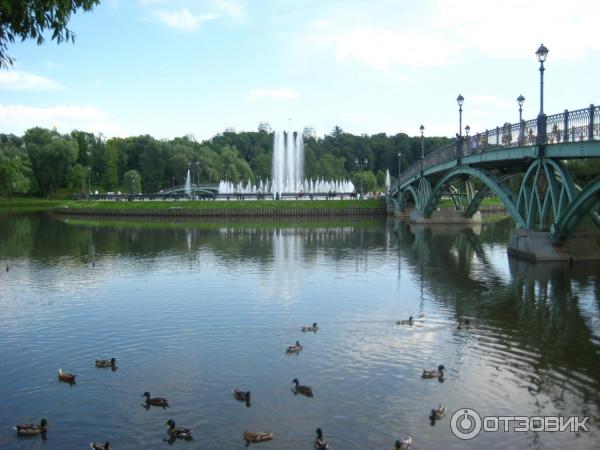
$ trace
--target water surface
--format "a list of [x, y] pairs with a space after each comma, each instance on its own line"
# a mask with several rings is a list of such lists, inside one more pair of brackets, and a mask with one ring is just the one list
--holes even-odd
[[[415, 448], [598, 448], [600, 365], [600, 268], [596, 265], [534, 265], [507, 259], [506, 252], [509, 224], [499, 223], [476, 228], [416, 227], [394, 222], [245, 222], [143, 221], [61, 218], [44, 212], [0, 214], [0, 399], [0, 449], [82, 449], [91, 441], [111, 441], [115, 449], [166, 448], [164, 423], [170, 418], [194, 430], [195, 442], [175, 442], [180, 449], [243, 449], [242, 430], [274, 431], [275, 441], [259, 444], [261, 449], [311, 449], [316, 427], [322, 428], [333, 449], [390, 449], [395, 440], [411, 434]], [[488, 433], [466, 442], [453, 437], [449, 427], [451, 413], [466, 406], [486, 415], [591, 415], [591, 433]], [[37, 422], [44, 416], [50, 424], [48, 439], [17, 439], [10, 427], [14, 423]], [[142, 392], [169, 398], [171, 409], [142, 408]], [[448, 369], [443, 383], [419, 378], [423, 368], [433, 369], [440, 363]], [[314, 399], [294, 395], [291, 390], [293, 377], [314, 388]], [[232, 397], [234, 387], [252, 390], [253, 401], [249, 408]], [[432, 426], [427, 416], [438, 403], [447, 406], [448, 416]], [[74, 387], [57, 381], [59, 367], [79, 375]], [[119, 370], [96, 369], [94, 359], [116, 357]], [[286, 355], [285, 348], [299, 339], [305, 350], [298, 355]], [[300, 333], [300, 326], [319, 322], [319, 333]], [[458, 318], [469, 318], [474, 326], [467, 331], [456, 328]], [[396, 326], [396, 319], [416, 318], [414, 326]]]

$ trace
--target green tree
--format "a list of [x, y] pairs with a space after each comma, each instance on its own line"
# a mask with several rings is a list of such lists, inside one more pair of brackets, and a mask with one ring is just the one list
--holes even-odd
[[233, 182], [245, 181], [254, 181], [254, 175], [249, 165], [239, 154], [236, 148], [231, 146], [226, 146], [222, 151], [220, 156], [221, 162], [221, 174], [223, 179]]
[[136, 193], [142, 193], [142, 180], [141, 176], [138, 171], [134, 170], [129, 170], [124, 174], [123, 178], [122, 191], [127, 192]]
[[68, 177], [67, 183], [67, 187], [71, 190], [76, 191], [80, 190], [82, 194], [85, 193], [88, 175], [88, 168], [85, 167], [78, 163], [73, 166], [73, 167]]
[[360, 193], [361, 179], [362, 175], [362, 184], [364, 193], [375, 191], [377, 186], [377, 180], [375, 175], [370, 170], [364, 170], [361, 172], [358, 171], [353, 174], [352, 181], [355, 187], [356, 191]]
[[117, 144], [111, 139], [106, 144], [104, 151], [104, 168], [105, 168], [103, 180], [104, 187], [108, 191], [114, 191], [118, 185], [118, 153]]
[[0, 191], [7, 195], [9, 198], [14, 194], [25, 194], [29, 191], [31, 183], [28, 175], [31, 171], [23, 159], [18, 156], [14, 156], [9, 158], [0, 155]]
[[71, 15], [80, 8], [84, 11], [90, 11], [100, 0], [1, 0], [0, 5], [0, 68], [8, 68], [15, 60], [7, 54], [8, 42], [12, 43], [17, 39], [23, 41], [34, 38], [39, 46], [44, 42], [44, 33], [48, 30], [52, 32], [51, 39], [59, 43], [66, 41], [74, 41], [75, 35], [67, 26]]

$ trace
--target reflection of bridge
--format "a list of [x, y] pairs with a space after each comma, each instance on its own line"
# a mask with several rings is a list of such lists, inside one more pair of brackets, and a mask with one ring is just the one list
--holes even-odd
[[437, 205], [443, 195], [451, 196], [459, 216], [466, 220], [473, 217], [485, 196], [492, 193], [500, 199], [519, 230], [508, 249], [535, 259], [567, 259], [571, 257], [600, 259], [600, 243], [593, 249], [580, 241], [578, 249], [572, 238], [574, 230], [586, 216], [599, 228], [600, 176], [581, 188], [575, 184], [564, 162], [566, 160], [600, 157], [600, 107], [591, 107], [549, 116], [544, 123], [536, 123], [535, 119], [514, 125], [506, 124], [491, 131], [457, 139], [456, 143], [437, 149], [399, 175], [399, 184], [392, 189], [392, 196], [396, 210], [404, 210], [410, 200], [415, 206], [410, 220], [420, 222], [435, 221]]

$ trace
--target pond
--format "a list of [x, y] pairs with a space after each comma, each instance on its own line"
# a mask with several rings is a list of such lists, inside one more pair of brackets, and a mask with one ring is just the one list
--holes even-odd
[[[256, 445], [262, 449], [294, 450], [312, 448], [316, 428], [321, 428], [332, 449], [392, 449], [396, 440], [412, 435], [413, 448], [597, 448], [600, 444], [600, 265], [531, 264], [508, 258], [505, 251], [511, 224], [502, 221], [472, 228], [422, 227], [384, 220], [281, 222], [180, 221], [66, 218], [44, 212], [0, 214], [0, 398], [0, 449], [85, 449], [90, 441], [111, 442], [114, 449], [168, 448], [165, 422], [170, 419], [193, 430], [194, 441], [170, 442], [180, 449], [243, 449], [243, 430], [274, 432], [274, 440]], [[588, 416], [589, 432], [482, 432], [472, 440], [459, 440], [449, 429], [454, 411], [475, 410], [482, 416]], [[12, 424], [37, 422], [48, 419], [47, 439], [16, 437]], [[169, 399], [170, 408], [145, 407], [143, 392]], [[293, 393], [293, 378], [313, 388], [313, 398]], [[444, 380], [421, 378], [423, 369], [433, 369], [445, 366]], [[251, 391], [251, 406], [234, 399], [232, 392], [235, 387]], [[94, 360], [116, 358], [117, 370], [95, 368]], [[58, 369], [77, 374], [75, 385], [57, 381]], [[432, 423], [428, 415], [441, 404], [446, 407], [446, 417]], [[299, 340], [303, 351], [287, 355], [286, 348]], [[319, 323], [318, 332], [301, 332], [301, 326]], [[457, 329], [459, 320], [469, 319], [470, 329]], [[395, 323], [413, 316], [413, 325]]]

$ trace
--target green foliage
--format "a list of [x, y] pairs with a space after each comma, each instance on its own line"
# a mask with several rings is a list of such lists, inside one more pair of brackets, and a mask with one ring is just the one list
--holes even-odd
[[0, 154], [0, 191], [10, 198], [14, 194], [25, 194], [29, 191], [31, 182], [28, 176], [30, 172], [30, 169], [24, 160], [18, 156], [5, 157]]
[[580, 160], [572, 160], [567, 162], [568, 169], [574, 180], [574, 182], [583, 188], [591, 181], [600, 174], [600, 159], [584, 159]]
[[362, 183], [364, 193], [371, 192], [375, 191], [377, 186], [377, 180], [375, 175], [371, 171], [367, 170], [363, 170], [362, 173], [358, 171], [354, 172], [352, 180], [354, 184], [356, 191], [360, 193], [361, 179], [362, 174]]
[[[87, 191], [90, 179], [92, 190], [130, 192], [131, 184], [124, 181], [125, 174], [133, 170], [143, 179], [145, 192], [157, 192], [175, 185], [182, 187], [188, 168], [194, 183], [213, 183], [226, 179], [233, 182], [241, 182], [265, 180], [271, 177], [273, 134], [261, 132], [225, 133], [200, 143], [187, 136], [167, 141], [159, 141], [148, 135], [105, 140], [102, 136], [76, 130], [64, 136], [53, 130], [31, 128], [22, 137], [0, 134], [0, 149], [20, 157], [24, 165], [23, 173], [31, 181], [27, 192], [47, 196], [58, 190], [64, 195], [70, 191], [80, 191], [83, 177]], [[386, 169], [396, 178], [398, 166], [398, 152], [402, 153], [402, 164], [405, 169], [420, 155], [420, 138], [399, 134], [391, 137], [384, 134], [355, 136], [335, 127], [331, 134], [320, 139], [310, 138], [305, 141], [305, 178], [333, 180], [352, 179], [358, 191], [359, 184], [357, 160], [367, 160], [363, 182], [365, 192], [384, 185]], [[426, 153], [450, 141], [445, 138], [424, 139]], [[135, 183], [139, 193], [140, 180]]]
[[8, 42], [13, 43], [16, 39], [25, 40], [34, 38], [39, 46], [44, 42], [44, 33], [48, 30], [52, 32], [51, 39], [59, 43], [66, 41], [74, 41], [75, 34], [66, 27], [71, 15], [81, 8], [85, 11], [90, 11], [100, 0], [0, 0], [0, 68], [7, 68], [14, 63], [14, 59], [6, 53], [8, 48]]
[[134, 170], [129, 170], [124, 174], [123, 179], [122, 188], [122, 192], [138, 193], [142, 192], [142, 180], [141, 176], [138, 171]]

